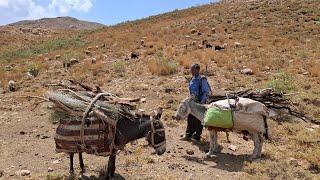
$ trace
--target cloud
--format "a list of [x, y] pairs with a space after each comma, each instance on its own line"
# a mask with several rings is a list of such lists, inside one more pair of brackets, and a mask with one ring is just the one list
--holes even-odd
[[74, 11], [77, 12], [88, 12], [92, 7], [95, 0], [42, 0], [42, 3], [38, 0], [0, 0], [0, 25], [10, 23], [16, 21], [28, 19], [37, 19], [45, 17], [65, 16]]

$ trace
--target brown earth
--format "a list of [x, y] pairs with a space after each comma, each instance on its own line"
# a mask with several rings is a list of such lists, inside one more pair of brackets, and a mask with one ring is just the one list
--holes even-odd
[[[306, 111], [309, 116], [319, 122], [320, 112], [317, 103], [320, 93], [320, 5], [317, 0], [304, 1], [290, 0], [285, 1], [229, 1], [172, 12], [144, 19], [95, 30], [50, 30], [41, 33], [23, 32], [19, 28], [9, 27], [0, 30], [0, 86], [0, 175], [0, 179], [64, 179], [68, 174], [68, 159], [66, 155], [55, 153], [53, 137], [57, 125], [52, 122], [46, 103], [34, 108], [37, 99], [20, 98], [27, 95], [41, 95], [48, 89], [47, 84], [54, 83], [71, 78], [93, 85], [99, 85], [104, 89], [124, 97], [145, 97], [148, 101], [139, 107], [149, 112], [160, 106], [166, 108], [162, 119], [166, 124], [167, 144], [167, 152], [161, 156], [151, 155], [153, 148], [143, 146], [147, 143], [141, 139], [135, 144], [129, 144], [117, 160], [117, 175], [129, 179], [245, 179], [249, 178], [276, 179], [319, 179], [320, 165], [320, 130], [317, 126], [294, 119], [268, 120], [270, 129], [271, 140], [265, 144], [262, 159], [251, 163], [247, 160], [252, 151], [254, 143], [244, 141], [241, 135], [231, 133], [231, 144], [237, 146], [236, 152], [230, 150], [224, 134], [220, 134], [220, 142], [224, 149], [214, 157], [206, 159], [203, 152], [208, 150], [208, 133], [204, 130], [203, 140], [200, 145], [180, 140], [186, 125], [185, 121], [178, 122], [171, 119], [180, 101], [188, 95], [187, 87], [188, 67], [192, 62], [199, 62], [202, 67], [208, 66], [208, 79], [215, 92], [248, 88], [260, 89], [270, 87], [290, 93], [298, 108]], [[96, 176], [107, 162], [107, 158], [84, 155], [89, 176]], [[17, 81], [17, 92], [7, 92], [7, 84], [9, 80]], [[202, 47], [204, 39], [213, 47], [226, 45], [225, 49], [218, 51]], [[31, 175], [22, 177], [14, 174], [21, 169], [31, 170]], [[69, 63], [73, 57], [79, 62], [66, 69], [62, 67], [64, 63]], [[243, 68], [251, 68], [253, 75], [241, 74]], [[129, 58], [132, 51], [140, 55], [138, 59]], [[25, 74], [38, 71], [40, 73], [34, 78]], [[193, 150], [195, 154], [191, 155], [186, 152]], [[48, 168], [52, 168], [54, 172], [48, 172]]]

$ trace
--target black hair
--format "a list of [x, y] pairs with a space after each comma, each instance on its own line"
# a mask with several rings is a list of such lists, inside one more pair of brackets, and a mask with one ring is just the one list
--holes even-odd
[[195, 63], [191, 65], [191, 68], [196, 68], [194, 69], [200, 70], [200, 65], [196, 63]]

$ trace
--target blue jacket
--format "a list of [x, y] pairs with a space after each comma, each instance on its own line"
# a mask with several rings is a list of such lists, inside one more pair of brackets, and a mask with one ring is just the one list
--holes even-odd
[[[192, 77], [191, 81], [189, 83], [189, 89], [190, 95], [192, 95], [196, 97], [201, 104], [205, 104], [207, 102], [208, 96], [210, 89], [209, 91], [209, 86], [206, 78], [202, 78], [201, 75], [197, 75], [197, 76]], [[201, 82], [201, 86], [200, 84]]]

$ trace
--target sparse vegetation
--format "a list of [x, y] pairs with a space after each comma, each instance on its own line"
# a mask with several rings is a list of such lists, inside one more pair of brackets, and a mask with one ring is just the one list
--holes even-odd
[[122, 61], [118, 60], [120, 61], [115, 61], [112, 65], [113, 69], [116, 73], [124, 75], [122, 74], [124, 74], [126, 70], [126, 66], [124, 61]]
[[161, 75], [169, 75], [174, 73], [177, 72], [178, 68], [176, 62], [175, 62], [172, 60], [170, 60], [161, 53], [158, 53], [156, 57], [148, 61], [148, 67], [150, 71], [152, 74]]
[[268, 87], [280, 92], [290, 92], [295, 89], [295, 85], [294, 82], [293, 77], [288, 74], [287, 74], [284, 72], [280, 72], [275, 75], [275, 76], [267, 85]]
[[16, 59], [22, 59], [36, 56], [37, 55], [51, 52], [57, 50], [66, 49], [72, 47], [76, 47], [81, 46], [85, 44], [85, 41], [78, 36], [73, 36], [75, 37], [67, 38], [61, 38], [55, 39], [34, 45], [27, 48], [22, 48], [8, 47], [7, 50], [0, 52], [0, 59], [4, 60], [9, 61]]

